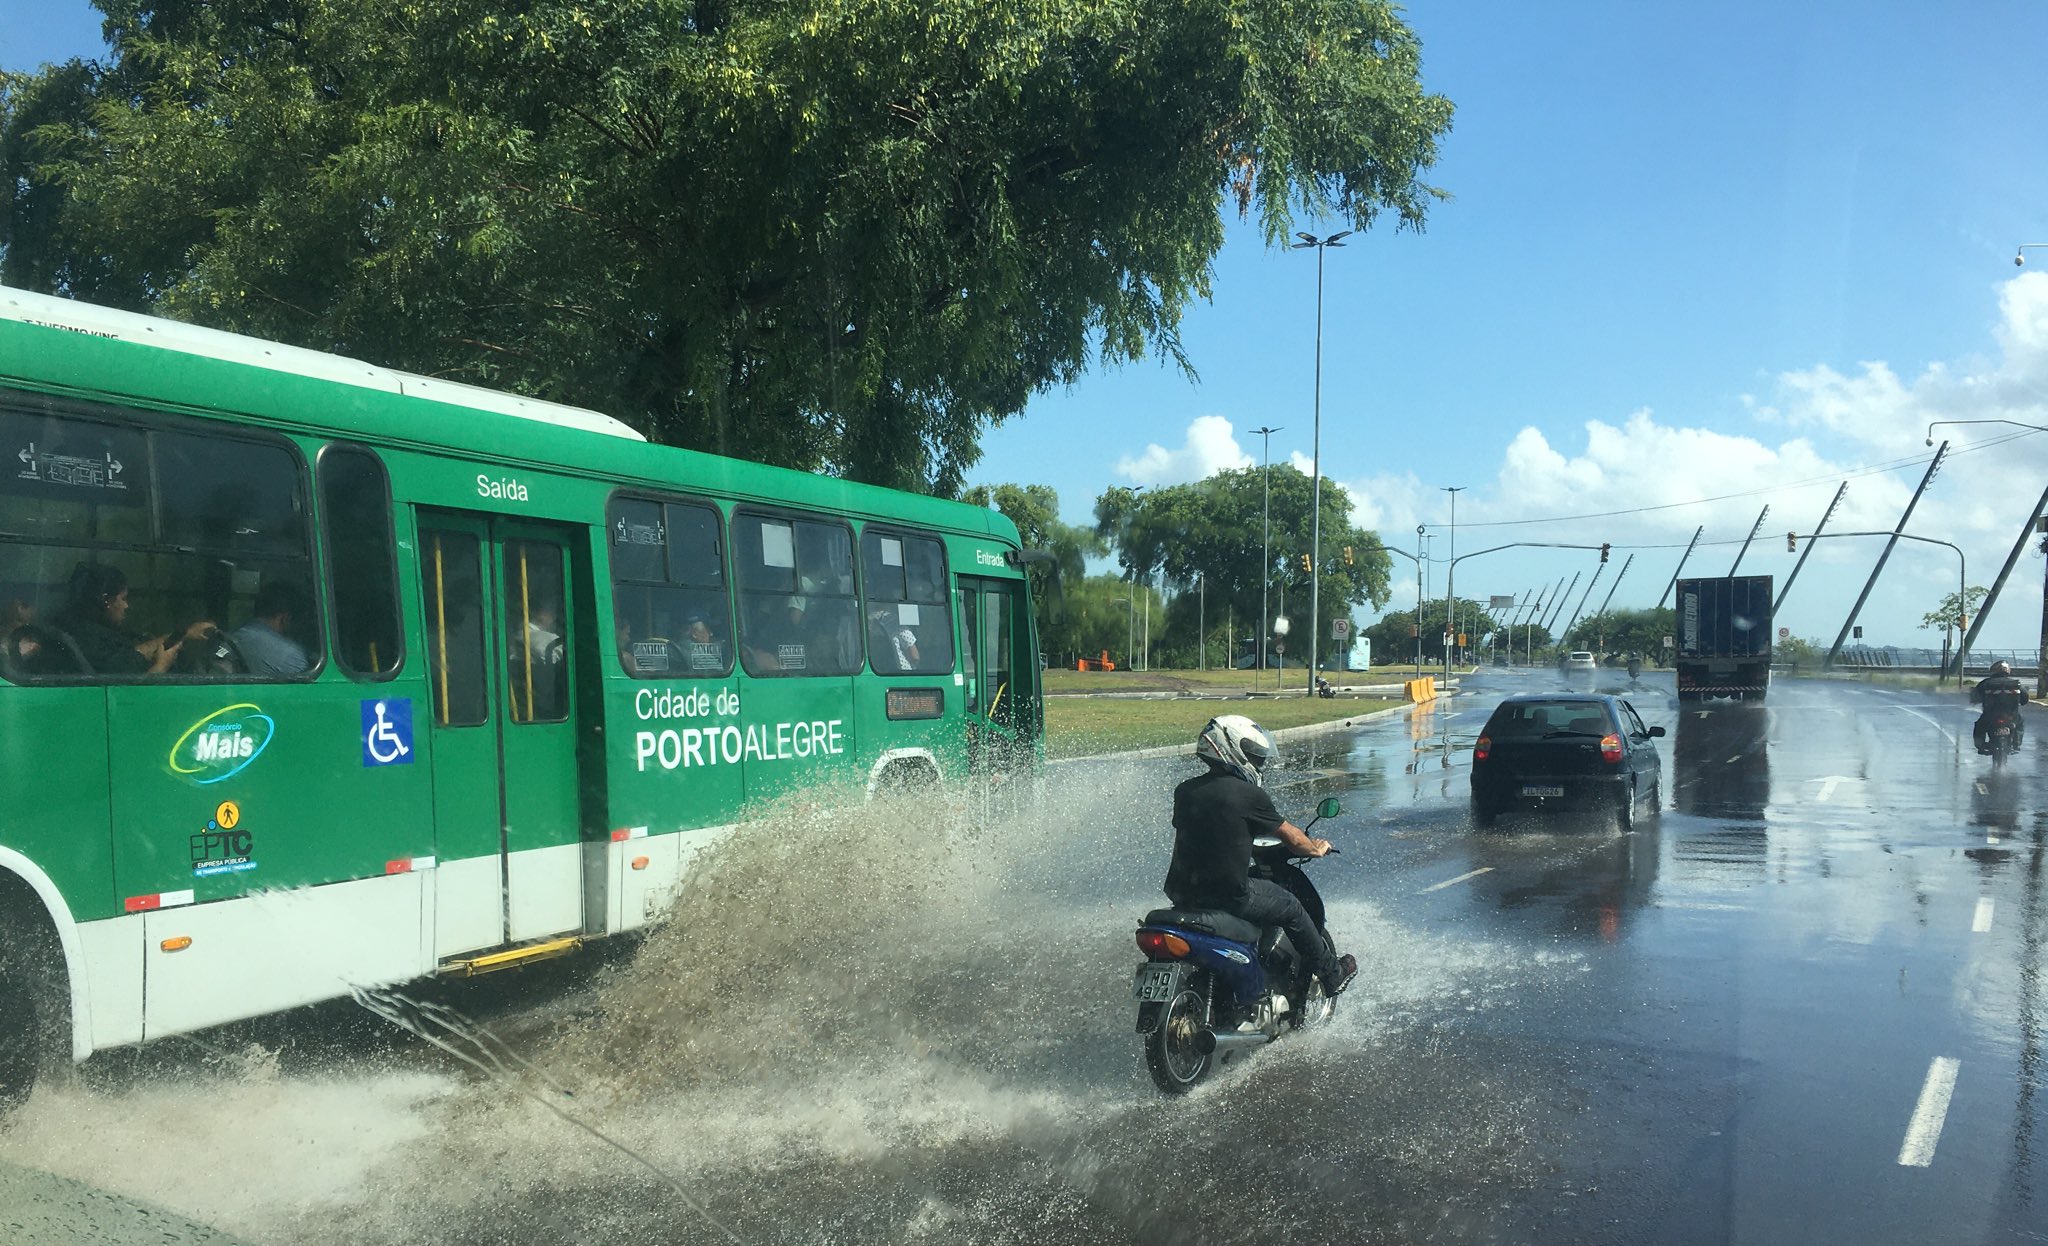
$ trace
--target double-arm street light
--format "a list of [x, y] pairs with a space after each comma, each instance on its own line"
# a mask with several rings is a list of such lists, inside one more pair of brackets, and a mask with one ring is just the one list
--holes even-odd
[[[1439, 488], [1450, 494], [1451, 514], [1449, 541], [1450, 558], [1446, 600], [1446, 631], [1454, 640], [1457, 634], [1456, 623], [1456, 602], [1454, 591], [1456, 552], [1455, 545], [1456, 523], [1456, 494], [1465, 490], [1464, 486]], [[1445, 648], [1445, 671], [1448, 679], [1451, 663], [1451, 642], [1447, 642]]]
[[1311, 607], [1309, 617], [1308, 666], [1307, 693], [1313, 697], [1317, 675], [1317, 648], [1319, 627], [1320, 525], [1320, 372], [1321, 362], [1324, 252], [1330, 248], [1343, 246], [1342, 240], [1354, 231], [1345, 230], [1320, 238], [1305, 232], [1296, 233], [1301, 240], [1292, 249], [1315, 249], [1318, 254], [1314, 389], [1314, 428], [1312, 443]]

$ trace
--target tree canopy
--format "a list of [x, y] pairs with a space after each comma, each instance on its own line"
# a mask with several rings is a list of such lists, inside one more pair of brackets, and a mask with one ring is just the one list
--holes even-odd
[[1452, 106], [1419, 84], [1419, 43], [1388, 0], [795, 0], [540, 0], [511, 8], [485, 0], [102, 0], [113, 58], [0, 79], [0, 280], [596, 408], [631, 422], [658, 440], [901, 487], [956, 493], [986, 429], [1091, 365], [1161, 353], [1185, 366], [1176, 334], [1189, 300], [1207, 297], [1227, 204], [1278, 242], [1301, 216], [1420, 229], [1439, 191], [1425, 183]]
[[1958, 592], [1950, 592], [1944, 595], [1935, 608], [1923, 616], [1919, 623], [1920, 629], [1939, 630], [1955, 627], [1966, 627], [1968, 618], [1974, 615], [1978, 606], [1988, 594], [1988, 588], [1980, 586], [1968, 586], [1966, 598]]
[[[1271, 467], [1270, 558], [1265, 539], [1266, 478], [1263, 469], [1225, 470], [1193, 483], [1142, 491], [1117, 486], [1105, 491], [1096, 501], [1097, 533], [1110, 543], [1126, 575], [1142, 582], [1159, 575], [1181, 592], [1169, 609], [1177, 632], [1186, 629], [1190, 647], [1198, 613], [1205, 612], [1212, 632], [1234, 625], [1238, 634], [1255, 633], [1260, 616], [1262, 584], [1272, 584], [1267, 608], [1277, 617], [1283, 592], [1297, 638], [1308, 611], [1310, 579], [1302, 561], [1312, 547], [1313, 481], [1290, 464]], [[1323, 557], [1317, 630], [1320, 652], [1330, 652], [1330, 621], [1361, 605], [1382, 606], [1388, 598], [1391, 560], [1375, 533], [1351, 526], [1349, 494], [1339, 485], [1325, 478], [1321, 495]], [[1305, 644], [1289, 644], [1290, 651], [1306, 652]]]

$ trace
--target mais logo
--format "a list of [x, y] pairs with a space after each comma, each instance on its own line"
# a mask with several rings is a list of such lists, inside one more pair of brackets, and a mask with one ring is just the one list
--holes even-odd
[[191, 725], [171, 748], [167, 759], [171, 770], [201, 785], [216, 783], [237, 775], [255, 761], [267, 747], [275, 732], [276, 722], [253, 703], [240, 703], [215, 710]]

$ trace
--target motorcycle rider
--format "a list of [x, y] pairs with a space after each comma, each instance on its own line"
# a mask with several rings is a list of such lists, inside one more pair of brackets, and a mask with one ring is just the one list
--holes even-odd
[[1270, 736], [1251, 719], [1236, 714], [1214, 717], [1197, 737], [1196, 753], [1208, 770], [1176, 786], [1174, 797], [1175, 844], [1164, 890], [1175, 908], [1222, 910], [1258, 926], [1281, 926], [1331, 998], [1342, 992], [1357, 972], [1355, 957], [1336, 955], [1332, 945], [1297, 898], [1278, 883], [1249, 877], [1254, 836], [1277, 836], [1299, 856], [1320, 857], [1332, 850], [1329, 841], [1311, 837], [1279, 814], [1262, 785], [1262, 771], [1277, 751]]
[[1981, 754], [1990, 752], [1988, 732], [1991, 724], [1998, 716], [2009, 716], [2013, 724], [2012, 744], [2016, 749], [2023, 738], [2023, 723], [2019, 707], [2029, 700], [2023, 685], [2013, 676], [2009, 662], [2000, 660], [1993, 663], [1989, 676], [1975, 685], [1970, 692], [1971, 702], [1983, 705], [1983, 712], [1972, 727], [1977, 751]]

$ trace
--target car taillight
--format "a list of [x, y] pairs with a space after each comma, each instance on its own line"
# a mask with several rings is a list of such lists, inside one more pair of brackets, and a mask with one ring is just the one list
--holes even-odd
[[1621, 737], [1617, 734], [1610, 733], [1602, 738], [1600, 742], [1601, 755], [1604, 761], [1611, 763], [1617, 763], [1622, 760], [1623, 748]]
[[1157, 930], [1141, 929], [1136, 933], [1136, 942], [1139, 949], [1152, 959], [1181, 958], [1188, 954], [1190, 947], [1186, 940], [1177, 935]]
[[1475, 742], [1474, 755], [1474, 762], [1487, 760], [1490, 755], [1491, 741], [1490, 737], [1482, 736]]

